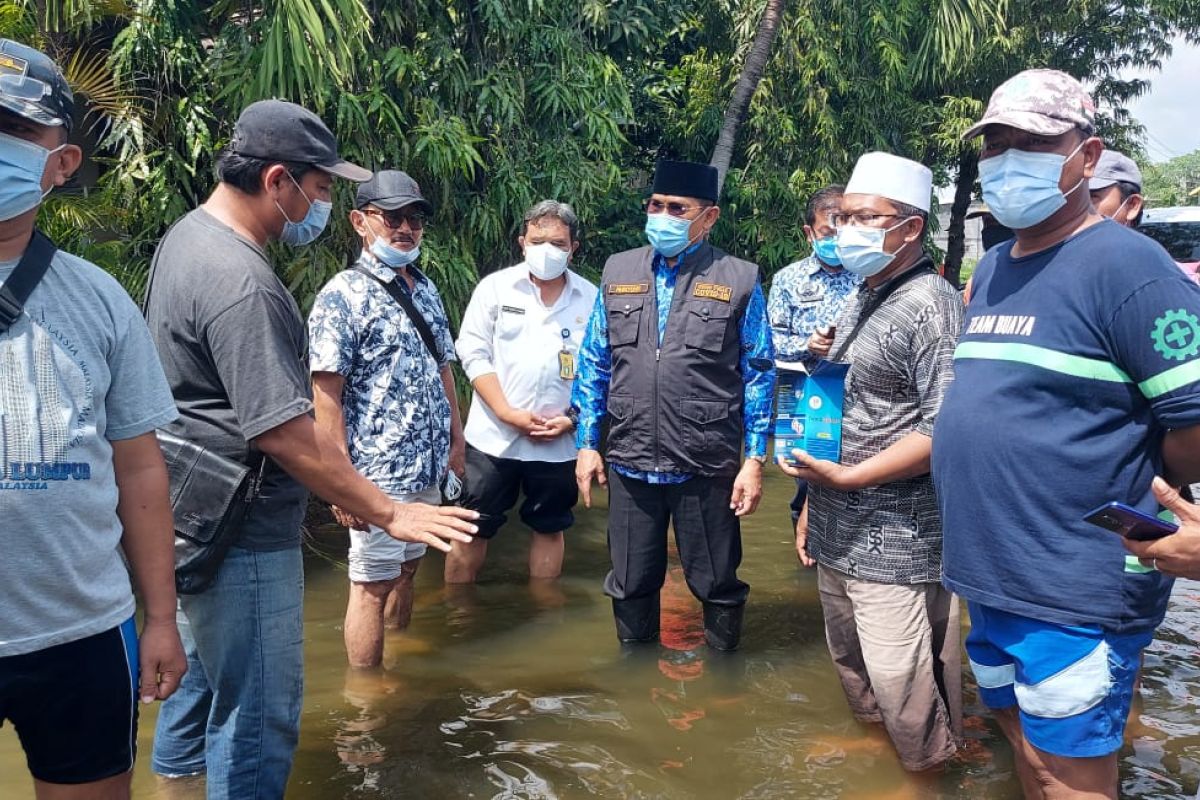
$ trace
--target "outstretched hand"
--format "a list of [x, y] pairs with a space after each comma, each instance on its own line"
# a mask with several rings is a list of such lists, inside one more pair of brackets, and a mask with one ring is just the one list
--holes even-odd
[[422, 503], [394, 503], [392, 519], [384, 529], [391, 536], [401, 541], [418, 542], [449, 553], [454, 541], [468, 543], [479, 528], [470, 521], [478, 519], [478, 512], [455, 506], [435, 506]]

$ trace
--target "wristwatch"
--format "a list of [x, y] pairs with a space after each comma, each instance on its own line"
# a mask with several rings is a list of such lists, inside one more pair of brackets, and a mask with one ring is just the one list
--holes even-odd
[[566, 410], [565, 415], [571, 423], [573, 427], [578, 427], [580, 412], [579, 407], [572, 405]]

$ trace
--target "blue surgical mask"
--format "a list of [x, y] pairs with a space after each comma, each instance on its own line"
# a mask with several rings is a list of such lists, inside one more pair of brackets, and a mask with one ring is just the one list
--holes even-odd
[[991, 214], [1003, 225], [1014, 230], [1028, 229], [1045, 221], [1067, 203], [1066, 196], [1084, 184], [1083, 178], [1066, 194], [1060, 190], [1059, 185], [1064, 165], [1079, 152], [1084, 143], [1067, 155], [1009, 149], [1002, 154], [979, 161], [979, 172], [984, 200]]
[[676, 256], [688, 247], [691, 243], [689, 233], [692, 220], [679, 217], [674, 217], [666, 213], [648, 214], [645, 229], [645, 233], [649, 242], [659, 254], [669, 258]]
[[285, 173], [309, 203], [309, 207], [303, 219], [298, 222], [291, 221], [276, 200], [275, 204], [277, 208], [284, 217], [285, 223], [279, 239], [283, 243], [292, 246], [301, 246], [309, 244], [318, 238], [327, 226], [333, 205], [327, 201], [310, 199], [289, 172]]
[[874, 276], [884, 270], [895, 259], [895, 253], [889, 253], [884, 250], [884, 242], [887, 234], [905, 224], [908, 218], [887, 229], [856, 226], [846, 226], [838, 229], [836, 247], [838, 256], [844, 269], [853, 274], [863, 278]]
[[841, 266], [841, 261], [837, 252], [837, 235], [814, 240], [812, 244], [814, 252], [820, 261], [829, 266]]
[[391, 245], [381, 238], [376, 238], [369, 248], [370, 253], [379, 261], [389, 267], [396, 269], [403, 268], [416, 261], [420, 254], [420, 246], [414, 246], [411, 250], [405, 251]]
[[52, 150], [10, 135], [0, 133], [0, 221], [8, 221], [37, 207], [49, 192], [43, 192], [41, 184], [47, 161], [50, 155], [67, 146], [62, 145]]
[[407, 251], [393, 246], [384, 238], [376, 235], [369, 248], [369, 252], [381, 263], [394, 269], [402, 268], [416, 261], [420, 254], [419, 245]]

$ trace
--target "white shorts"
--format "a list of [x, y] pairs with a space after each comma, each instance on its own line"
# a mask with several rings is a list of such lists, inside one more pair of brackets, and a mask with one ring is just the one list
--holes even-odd
[[[372, 525], [368, 530], [349, 529], [350, 543], [348, 560], [350, 581], [357, 583], [388, 581], [400, 576], [402, 566], [405, 562], [420, 558], [425, 554], [427, 546], [422, 543], [405, 542], [396, 539], [380, 528]], [[439, 488], [432, 488], [421, 492], [390, 495], [392, 499], [401, 503], [420, 502], [438, 506], [442, 500]]]

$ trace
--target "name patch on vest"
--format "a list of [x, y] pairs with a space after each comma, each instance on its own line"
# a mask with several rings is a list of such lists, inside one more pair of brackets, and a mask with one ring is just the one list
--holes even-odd
[[716, 300], [727, 303], [731, 301], [733, 287], [712, 283], [699, 283], [694, 286], [693, 293], [693, 297]]
[[631, 284], [608, 284], [608, 294], [613, 295], [622, 295], [647, 294], [649, 290], [649, 283], [635, 283]]
[[502, 305], [501, 311], [505, 313], [522, 314], [526, 313], [523, 308], [507, 305]]

